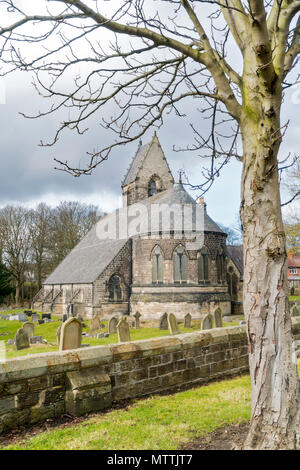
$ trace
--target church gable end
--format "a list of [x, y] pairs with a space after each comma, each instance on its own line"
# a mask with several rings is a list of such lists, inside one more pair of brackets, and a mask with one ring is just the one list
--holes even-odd
[[158, 139], [156, 133], [150, 143], [140, 147], [128, 170], [122, 186], [124, 205], [129, 205], [141, 201], [158, 193], [171, 188], [174, 184], [174, 180]]

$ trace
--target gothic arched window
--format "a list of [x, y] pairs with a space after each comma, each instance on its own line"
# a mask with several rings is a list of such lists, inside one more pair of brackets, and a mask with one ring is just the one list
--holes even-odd
[[161, 181], [159, 177], [155, 175], [153, 175], [150, 180], [148, 184], [148, 197], [150, 197], [156, 194], [162, 190], [162, 185]]
[[217, 280], [218, 282], [222, 282], [224, 280], [225, 266], [225, 255], [220, 251], [217, 255], [216, 259], [217, 275]]
[[120, 301], [122, 300], [122, 296], [121, 281], [119, 276], [117, 275], [113, 275], [110, 279], [108, 283], [109, 299], [109, 301], [113, 301], [112, 302], [116, 301]]
[[155, 283], [162, 283], [163, 281], [163, 258], [161, 250], [159, 246], [156, 246], [154, 250], [153, 249], [152, 260], [152, 282]]
[[178, 282], [182, 283], [187, 281], [187, 257], [184, 251], [183, 247], [179, 246], [176, 250], [175, 252], [174, 259], [174, 282]]
[[209, 257], [208, 252], [206, 247], [203, 247], [201, 251], [198, 254], [198, 282], [210, 281], [209, 280]]

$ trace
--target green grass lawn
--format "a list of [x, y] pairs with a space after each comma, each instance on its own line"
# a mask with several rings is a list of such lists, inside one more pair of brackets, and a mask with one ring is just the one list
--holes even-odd
[[290, 296], [289, 299], [291, 301], [296, 301], [300, 302], [300, 295], [296, 296]]
[[3, 448], [8, 449], [52, 450], [57, 449], [63, 450], [86, 449], [102, 450], [106, 449], [123, 450], [161, 449], [166, 450], [180, 449], [183, 444], [225, 425], [248, 422], [250, 417], [250, 382], [249, 375], [235, 378], [193, 388], [189, 390], [166, 396], [154, 396], [144, 399], [134, 400], [131, 405], [125, 408], [96, 414], [76, 425], [61, 426], [46, 432], [41, 432]]
[[[21, 356], [46, 352], [57, 351], [58, 347], [56, 340], [56, 333], [58, 328], [62, 323], [58, 319], [58, 317], [53, 316], [53, 320], [52, 322], [39, 325], [35, 322], [35, 327], [34, 336], [42, 336], [42, 338], [47, 340], [47, 344], [41, 344], [31, 345], [30, 348], [21, 350], [16, 350], [15, 345], [7, 345], [7, 339], [13, 339], [18, 329], [22, 327], [22, 323], [16, 321], [0, 320], [0, 340], [5, 341], [6, 349], [6, 358], [8, 359]], [[169, 330], [160, 330], [154, 327], [152, 328], [130, 329], [131, 339], [133, 341], [169, 335]], [[118, 342], [117, 334], [113, 334], [108, 337], [99, 339], [90, 337], [82, 337], [82, 344], [88, 344], [91, 346], [111, 344]], [[180, 330], [186, 333], [195, 331], [198, 328], [185, 329], [181, 323]], [[89, 332], [90, 326], [90, 321], [84, 321], [86, 327], [82, 330], [85, 332]], [[17, 313], [24, 310], [11, 310], [7, 312], [1, 312], [2, 314]], [[100, 330], [102, 332], [107, 332], [107, 321], [103, 321], [106, 327]], [[238, 323], [224, 323], [224, 326], [232, 326]]]

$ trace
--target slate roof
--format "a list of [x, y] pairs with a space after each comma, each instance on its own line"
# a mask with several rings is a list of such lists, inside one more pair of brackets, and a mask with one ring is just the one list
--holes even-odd
[[[191, 227], [193, 231], [197, 230], [196, 220], [197, 210], [199, 206], [191, 196], [187, 192], [182, 184], [183, 183], [176, 183], [168, 190], [159, 193], [145, 200], [145, 204], [146, 206], [154, 204], [164, 204], [170, 207], [175, 204], [181, 207], [180, 215], [183, 221], [185, 218], [184, 205], [191, 206], [192, 212], [192, 223]], [[207, 213], [205, 204], [204, 209], [204, 231], [211, 232], [224, 233], [216, 223], [211, 219]], [[148, 210], [149, 217], [148, 218], [148, 225], [152, 221], [152, 226], [159, 223], [159, 231], [163, 230], [163, 226], [162, 221], [156, 221]], [[176, 229], [176, 224], [174, 227], [174, 220], [171, 219], [170, 230]], [[146, 224], [147, 221], [141, 221]]]
[[143, 145], [140, 144], [140, 145], [132, 161], [122, 182], [122, 187], [129, 184], [135, 180], [138, 172], [149, 149], [151, 145], [152, 141], [147, 144]]
[[103, 239], [98, 239], [96, 231], [96, 224], [90, 231], [56, 268], [44, 282], [43, 284], [66, 284], [89, 283], [95, 281], [98, 277], [115, 257], [126, 243], [126, 239], [119, 240]]
[[243, 275], [243, 246], [241, 245], [227, 245], [227, 249], [228, 255], [232, 260], [240, 273], [242, 277]]

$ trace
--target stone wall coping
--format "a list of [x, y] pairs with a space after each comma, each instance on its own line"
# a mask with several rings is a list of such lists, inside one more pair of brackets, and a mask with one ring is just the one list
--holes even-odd
[[[193, 332], [180, 334], [172, 336], [163, 336], [151, 339], [147, 339], [122, 343], [109, 344], [71, 350], [51, 352], [31, 355], [10, 359], [0, 364], [0, 384], [9, 382], [37, 377], [49, 373], [57, 373], [66, 372], [98, 366], [133, 358], [143, 358], [148, 356], [174, 352], [180, 349], [187, 349], [192, 348], [196, 345], [203, 346], [224, 342], [232, 340], [245, 339], [246, 331], [245, 325], [240, 326], [214, 328], [210, 330], [200, 330]], [[300, 328], [300, 317], [292, 317], [292, 324], [294, 330], [298, 325]]]
[[0, 364], [0, 383], [4, 383], [19, 380], [27, 379], [40, 376], [50, 372], [56, 373], [65, 372], [103, 365], [118, 361], [172, 352], [181, 349], [187, 349], [193, 347], [197, 342], [199, 346], [203, 345], [227, 341], [232, 337], [245, 336], [245, 326], [231, 326], [233, 327], [215, 328], [211, 330], [198, 331], [171, 336], [164, 336], [155, 338], [129, 342], [95, 346], [87, 348], [36, 354], [9, 359], [5, 362]]

